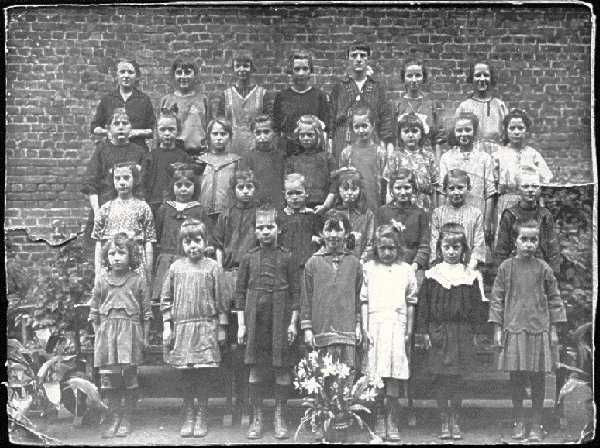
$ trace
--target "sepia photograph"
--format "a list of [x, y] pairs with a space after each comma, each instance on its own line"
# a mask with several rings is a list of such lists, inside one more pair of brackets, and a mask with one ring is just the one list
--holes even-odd
[[6, 358], [7, 440], [18, 445], [78, 445], [87, 446], [299, 444], [583, 444], [595, 440], [597, 410], [594, 395], [594, 332], [598, 290], [598, 186], [594, 115], [596, 16], [591, 4], [575, 0], [559, 2], [212, 2], [56, 4], [5, 7], [5, 203], [4, 214]]

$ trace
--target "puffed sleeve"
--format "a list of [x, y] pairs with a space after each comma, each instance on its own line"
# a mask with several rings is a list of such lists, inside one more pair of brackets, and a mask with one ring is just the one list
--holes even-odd
[[428, 164], [430, 180], [432, 187], [436, 187], [441, 184], [439, 169], [434, 154], [429, 153], [428, 159]]
[[544, 291], [547, 298], [550, 320], [551, 323], [558, 323], [567, 321], [566, 311], [558, 289], [556, 277], [554, 275], [551, 268], [547, 266], [544, 271]]
[[150, 291], [147, 284], [145, 279], [140, 277], [138, 286], [137, 297], [138, 302], [140, 311], [141, 321], [150, 321], [152, 318], [152, 313], [150, 297]]
[[361, 291], [363, 280], [363, 273], [362, 264], [359, 262], [357, 262], [356, 273], [355, 297], [355, 311], [356, 323], [360, 323], [362, 318], [361, 311]]
[[95, 115], [91, 123], [91, 132], [93, 133], [94, 129], [97, 127], [105, 128], [109, 119], [108, 114], [107, 97], [103, 97], [100, 102], [96, 110]]
[[392, 108], [390, 103], [387, 99], [386, 90], [380, 83], [379, 96], [379, 108], [378, 113], [379, 117], [378, 124], [379, 130], [378, 128], [379, 137], [386, 143], [394, 143], [394, 135], [392, 123]]
[[103, 239], [108, 222], [108, 214], [110, 206], [112, 201], [109, 201], [101, 207], [99, 219], [94, 221], [94, 224], [91, 236], [91, 239], [99, 241]]
[[173, 319], [172, 312], [173, 303], [174, 297], [174, 272], [170, 266], [164, 278], [162, 289], [160, 297], [160, 308], [163, 318], [163, 322], [171, 321]]
[[418, 301], [418, 289], [416, 277], [414, 271], [407, 264], [406, 268], [407, 276], [407, 281], [405, 295], [405, 300], [407, 305], [416, 305]]
[[277, 133], [281, 133], [284, 119], [282, 108], [283, 92], [279, 91], [275, 96], [273, 104], [273, 127]]
[[156, 232], [155, 228], [153, 215], [151, 210], [147, 203], [144, 202], [143, 205], [144, 205], [142, 214], [141, 218], [141, 222], [144, 235], [144, 241], [153, 243], [157, 242]]
[[430, 222], [431, 229], [430, 246], [430, 250], [429, 261], [432, 262], [436, 259], [437, 255], [437, 243], [439, 236], [440, 226], [441, 228], [440, 222], [441, 218], [440, 217], [440, 208], [436, 208], [431, 215], [431, 224]]
[[81, 192], [89, 195], [94, 194], [98, 194], [100, 189], [103, 175], [103, 166], [101, 152], [100, 150], [101, 146], [97, 146], [94, 151], [88, 163], [85, 174], [84, 173], [83, 185]]
[[212, 274], [213, 274], [214, 286], [214, 296], [217, 306], [217, 310], [219, 322], [220, 325], [228, 325], [228, 320], [229, 312], [231, 305], [231, 292], [225, 279], [225, 274], [223, 268], [216, 263], [215, 264]]
[[382, 175], [385, 180], [389, 182], [390, 178], [398, 169], [399, 164], [398, 157], [395, 150], [387, 159]]
[[300, 310], [301, 280], [301, 274], [302, 270], [299, 265], [298, 255], [294, 252], [290, 253], [287, 271], [287, 280], [289, 287], [290, 300], [291, 310]]
[[484, 169], [484, 195], [486, 199], [498, 193], [494, 173], [494, 168], [491, 156], [486, 158]]
[[417, 263], [420, 269], [426, 269], [428, 265], [430, 254], [431, 222], [431, 218], [429, 214], [424, 212], [419, 212], [419, 218], [420, 236], [419, 245], [416, 254], [413, 260], [414, 263]]
[[515, 219], [513, 213], [506, 209], [502, 213], [499, 225], [496, 244], [494, 252], [494, 264], [497, 268], [501, 265], [503, 261], [509, 258], [514, 250], [515, 244], [512, 237], [512, 231]]
[[386, 165], [387, 159], [387, 152], [386, 150], [381, 148], [382, 147], [378, 145], [377, 150], [378, 173], [382, 178], [383, 176]]
[[537, 168], [542, 179], [542, 183], [547, 184], [553, 179], [553, 175], [544, 159], [538, 151], [535, 151], [534, 162]]
[[542, 223], [542, 230], [546, 235], [547, 242], [546, 245], [546, 252], [545, 257], [547, 262], [556, 276], [560, 271], [560, 253], [559, 249], [560, 247], [558, 235], [556, 231], [554, 219], [551, 213], [548, 213]]
[[309, 260], [304, 270], [301, 286], [301, 297], [300, 320], [300, 328], [303, 330], [308, 329], [312, 329], [312, 304], [314, 296], [314, 280], [312, 270], [312, 265]]
[[249, 281], [250, 273], [250, 255], [247, 253], [242, 256], [239, 267], [237, 280], [236, 284], [235, 303], [235, 311], [245, 311], [247, 290]]
[[101, 279], [94, 282], [94, 288], [93, 286], [92, 296], [89, 302], [89, 312], [88, 321], [99, 325], [100, 321], [99, 310], [102, 298], [102, 283]]
[[417, 312], [416, 327], [416, 331], [420, 333], [428, 333], [429, 315], [430, 315], [429, 302], [433, 281], [426, 277], [424, 280], [418, 293], [418, 303]]
[[483, 216], [481, 212], [476, 208], [477, 213], [475, 213], [474, 220], [474, 225], [473, 229], [474, 235], [474, 242], [471, 257], [485, 263], [486, 258], [485, 255], [485, 242], [483, 220]]
[[508, 277], [510, 273], [511, 265], [511, 258], [502, 263], [498, 269], [498, 274], [495, 279], [491, 294], [489, 306], [489, 317], [488, 322], [497, 323], [504, 327], [504, 310], [506, 295]]
[[363, 281], [360, 293], [360, 302], [363, 304], [368, 304], [369, 302], [368, 281], [369, 276], [368, 275], [368, 269], [369, 263], [365, 263], [363, 266]]

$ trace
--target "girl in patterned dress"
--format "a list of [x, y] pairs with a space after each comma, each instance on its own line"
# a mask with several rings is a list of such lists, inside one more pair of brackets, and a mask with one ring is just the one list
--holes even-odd
[[155, 218], [155, 224], [158, 241], [156, 248], [157, 253], [154, 279], [152, 291], [153, 302], [159, 300], [162, 289], [165, 274], [173, 262], [185, 255], [178, 239], [182, 223], [189, 218], [198, 219], [206, 225], [208, 221], [208, 217], [203, 206], [197, 200], [200, 190], [200, 182], [199, 178], [203, 168], [195, 164], [176, 163], [168, 166], [168, 170], [171, 178], [171, 188], [164, 201], [159, 208]]
[[461, 103], [455, 112], [458, 117], [461, 113], [468, 112], [475, 114], [479, 121], [480, 130], [479, 137], [482, 151], [490, 155], [497, 150], [501, 139], [502, 127], [503, 120], [507, 113], [507, 108], [504, 102], [498, 98], [493, 96], [491, 90], [495, 87], [497, 80], [495, 71], [489, 61], [475, 61], [470, 67], [467, 77], [467, 83], [473, 84], [474, 88], [473, 92], [469, 98]]
[[153, 264], [153, 245], [156, 241], [156, 235], [152, 211], [146, 202], [136, 197], [140, 188], [140, 166], [130, 163], [121, 163], [114, 166], [113, 170], [114, 187], [117, 192], [117, 198], [106, 203], [100, 209], [99, 218], [95, 221], [91, 239], [96, 240], [95, 259], [95, 268], [96, 278], [99, 278], [101, 270], [101, 253], [103, 245], [116, 233], [123, 232], [130, 234], [138, 246], [142, 255], [140, 264], [136, 271], [141, 275], [148, 284], [151, 282], [151, 271]]
[[373, 239], [375, 224], [374, 213], [366, 207], [366, 203], [363, 179], [360, 172], [353, 167], [348, 168], [343, 168], [333, 173], [334, 182], [337, 187], [337, 191], [334, 208], [329, 213], [335, 212], [344, 214], [348, 219], [352, 228], [351, 235], [354, 242], [349, 245], [353, 247], [354, 255], [360, 260], [372, 251]]
[[[131, 426], [129, 420], [138, 398], [137, 366], [142, 360], [142, 350], [148, 343], [150, 321], [152, 314], [146, 283], [143, 278], [135, 272], [140, 263], [141, 259], [137, 243], [126, 234], [118, 232], [109, 238], [101, 253], [101, 260], [107, 267], [96, 280], [92, 294], [89, 317], [94, 329], [94, 367], [100, 367], [101, 391], [111, 413], [109, 423], [102, 435], [103, 438], [124, 437], [131, 433]], [[125, 397], [125, 406], [121, 407], [121, 399]]]
[[538, 247], [540, 230], [538, 222], [532, 219], [517, 222], [516, 256], [505, 260], [500, 266], [493, 287], [488, 320], [494, 324], [495, 331], [494, 342], [502, 350], [499, 359], [499, 369], [510, 372], [509, 382], [515, 417], [513, 439], [525, 439], [525, 425], [523, 417], [523, 400], [526, 395], [525, 387], [530, 382], [533, 413], [533, 420], [529, 435], [529, 442], [541, 442], [543, 434], [541, 423], [545, 390], [545, 375], [555, 369], [558, 358], [558, 346], [557, 325], [566, 321], [566, 313], [552, 268], [543, 260], [535, 256]]
[[[208, 392], [207, 369], [219, 367], [221, 360], [220, 345], [225, 344], [230, 304], [230, 294], [225, 281], [223, 269], [215, 260], [205, 257], [207, 229], [203, 223], [191, 217], [181, 225], [180, 240], [186, 257], [175, 261], [170, 267], [166, 274], [161, 295], [161, 310], [163, 318], [163, 343], [166, 348], [165, 361], [173, 366], [182, 370], [182, 392], [184, 401], [185, 419], [180, 433], [182, 437], [204, 437], [208, 432], [207, 416]], [[198, 398], [199, 407], [195, 413], [194, 398]]]
[[435, 206], [435, 191], [438, 185], [439, 171], [435, 157], [430, 151], [425, 149], [426, 133], [421, 117], [414, 113], [408, 113], [399, 117], [397, 130], [398, 134], [398, 146], [388, 158], [383, 176], [389, 183], [389, 179], [399, 168], [406, 168], [413, 171], [416, 177], [417, 188], [413, 193], [414, 204], [426, 211], [432, 210]]
[[[498, 183], [498, 192], [499, 196], [497, 209], [498, 225], [504, 210], [516, 205], [520, 199], [517, 179], [519, 172], [525, 169], [532, 169], [538, 172], [542, 184], [546, 184], [552, 180], [553, 176], [541, 154], [533, 148], [527, 145], [527, 139], [531, 132], [532, 125], [531, 120], [524, 111], [513, 108], [503, 121], [503, 145], [492, 156], [496, 178]], [[496, 239], [498, 231], [496, 229]]]
[[[425, 343], [429, 350], [429, 368], [436, 376], [434, 384], [436, 401], [441, 420], [440, 439], [463, 439], [458, 419], [464, 392], [464, 377], [474, 366], [475, 357], [474, 334], [474, 324], [484, 321], [481, 291], [477, 273], [467, 266], [469, 250], [469, 245], [464, 227], [459, 224], [450, 222], [443, 225], [436, 240], [435, 252], [438, 263], [425, 273], [425, 278], [418, 295], [418, 308], [417, 331], [425, 334]], [[451, 405], [451, 415], [449, 415], [449, 400]]]
[[[402, 261], [405, 248], [400, 230], [390, 225], [385, 225], [378, 227], [375, 235], [374, 258], [363, 265], [363, 283], [361, 291], [361, 303], [363, 311], [363, 326], [368, 329], [368, 338], [363, 339], [363, 346], [369, 339], [372, 344], [369, 348], [368, 355], [369, 372], [372, 377], [383, 379], [385, 387], [377, 401], [377, 421], [374, 433], [391, 441], [399, 441], [400, 437], [397, 425], [397, 416], [399, 408], [398, 398], [401, 380], [407, 380], [409, 376], [409, 367], [407, 354], [412, 335], [414, 308], [417, 298], [417, 282], [413, 271], [409, 265]], [[385, 407], [385, 414], [383, 407], [384, 395], [388, 395]]]

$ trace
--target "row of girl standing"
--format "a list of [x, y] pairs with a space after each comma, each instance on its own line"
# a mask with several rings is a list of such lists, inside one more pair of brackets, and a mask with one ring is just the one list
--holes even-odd
[[[406, 334], [413, 327], [407, 319], [404, 327], [402, 320], [372, 331], [381, 337], [370, 335], [368, 303], [372, 304], [373, 324], [377, 323], [376, 316], [395, 316], [385, 307], [408, 311], [399, 294], [388, 286], [397, 283], [379, 280], [362, 285], [375, 291], [371, 297], [365, 292], [366, 307], [357, 305], [357, 293], [367, 272], [362, 273], [358, 258], [346, 249], [346, 241], [353, 241], [359, 248], [356, 254], [368, 260], [368, 249], [363, 243], [363, 235], [352, 227], [348, 217], [350, 211], [357, 211], [364, 188], [359, 171], [350, 167], [335, 173], [338, 202], [332, 216], [328, 214], [322, 227], [317, 222], [316, 214], [306, 207], [308, 195], [306, 177], [296, 173], [288, 175], [284, 187], [286, 207], [277, 223], [275, 209], [265, 213], [269, 218], [259, 219], [253, 200], [262, 187], [252, 171], [235, 170], [229, 182], [235, 196], [235, 204], [220, 214], [211, 236], [201, 220], [211, 221], [203, 214], [202, 205], [191, 200], [201, 190], [197, 176], [198, 166], [176, 165], [171, 186], [175, 201], [164, 201], [161, 207], [174, 211], [169, 215], [173, 226], [163, 237], [172, 239], [176, 229], [195, 207], [199, 212], [196, 232], [184, 238], [183, 244], [164, 251], [165, 260], [156, 267], [168, 266], [164, 281], [155, 278], [154, 291], [160, 290], [165, 328], [162, 341], [168, 346], [175, 333], [173, 350], [166, 360], [185, 369], [186, 418], [181, 432], [183, 436], [196, 435], [202, 438], [206, 433], [206, 391], [197, 388], [205, 382], [194, 368], [216, 367], [220, 360], [214, 341], [223, 342], [230, 300], [226, 293], [236, 290], [236, 305], [243, 311], [239, 328], [246, 328], [246, 322], [254, 344], [248, 343], [245, 362], [252, 367], [258, 363], [255, 353], [279, 353], [278, 357], [270, 357], [271, 366], [284, 367], [282, 359], [287, 347], [281, 347], [281, 331], [288, 326], [289, 343], [294, 341], [298, 315], [289, 308], [290, 321], [267, 319], [274, 308], [266, 308], [255, 293], [252, 300], [254, 304], [248, 312], [245, 297], [249, 290], [273, 290], [274, 283], [260, 284], [274, 274], [266, 271], [281, 267], [275, 259], [263, 266], [259, 263], [251, 271], [251, 264], [243, 262], [261, 232], [266, 232], [270, 238], [258, 238], [261, 242], [277, 241], [272, 229], [282, 227], [281, 243], [296, 255], [293, 262], [288, 260], [285, 271], [288, 279], [281, 280], [293, 293], [294, 277], [305, 266], [304, 274], [300, 328], [304, 331], [305, 342], [318, 348], [329, 347], [344, 361], [356, 366], [356, 342], [374, 339], [371, 357], [369, 367], [388, 380], [388, 412], [380, 411], [378, 421], [378, 431], [394, 441], [399, 437], [396, 424], [398, 379], [406, 379], [409, 371], [394, 364], [404, 358], [396, 341], [391, 347], [389, 341], [400, 340], [393, 330], [401, 327]], [[107, 389], [109, 397], [125, 388], [127, 400], [123, 409], [114, 400], [115, 416], [105, 433], [107, 437], [126, 434], [130, 431], [128, 416], [135, 401], [137, 386], [132, 368], [139, 360], [140, 339], [147, 341], [148, 329], [135, 324], [135, 302], [131, 299], [137, 297], [139, 311], [148, 309], [140, 304], [146, 296], [144, 276], [131, 273], [128, 263], [118, 259], [126, 255], [135, 261], [140, 248], [150, 253], [152, 236], [152, 212], [143, 201], [133, 198], [133, 187], [140, 183], [138, 166], [127, 163], [113, 167], [113, 183], [119, 197], [103, 206], [94, 233], [97, 239], [107, 241], [103, 251], [112, 269], [99, 273], [90, 318], [97, 325], [96, 352], [96, 366], [100, 367], [103, 388]], [[425, 331], [450, 343], [432, 346], [442, 351], [432, 355], [434, 370], [440, 359], [444, 360], [436, 386], [442, 418], [440, 437], [462, 437], [458, 421], [456, 404], [449, 419], [447, 408], [448, 391], [452, 389], [458, 398], [462, 392], [456, 392], [457, 377], [447, 378], [449, 368], [457, 376], [471, 365], [468, 361], [472, 351], [472, 329], [469, 325], [455, 326], [441, 325], [444, 318], [473, 321], [473, 312], [480, 305], [481, 295], [476, 274], [468, 267], [463, 274], [454, 268], [434, 268], [427, 273], [443, 287], [435, 287], [425, 282], [421, 291], [423, 296], [420, 314], [428, 326]], [[444, 178], [444, 188], [450, 199], [450, 204], [441, 208], [449, 213], [438, 213], [441, 226], [437, 241], [442, 241], [449, 223], [444, 221], [444, 216], [458, 216], [462, 224], [452, 224], [461, 242], [453, 251], [459, 253], [476, 249], [472, 236], [481, 232], [481, 215], [473, 222], [468, 216], [477, 216], [478, 211], [464, 202], [470, 181], [467, 172], [452, 169]], [[404, 278], [405, 295], [415, 291], [414, 271], [427, 265], [428, 249], [419, 235], [417, 244], [396, 244], [411, 265], [404, 263], [398, 272], [386, 271], [395, 278]], [[518, 371], [552, 368], [545, 338], [529, 341], [526, 336], [519, 344], [511, 342], [513, 351], [525, 361], [528, 351], [536, 350], [535, 361], [546, 355], [543, 365], [514, 364], [502, 367]], [[539, 195], [539, 174], [533, 171], [531, 177], [520, 175], [521, 209], [534, 212], [532, 216], [545, 216], [546, 223], [551, 222], [537, 202]], [[255, 419], [247, 434], [249, 438], [262, 437], [262, 402], [266, 373], [259, 369], [250, 378]], [[410, 205], [411, 192], [417, 188], [414, 172], [401, 168], [390, 180], [391, 193], [396, 205]], [[284, 438], [288, 435], [285, 423], [285, 403], [289, 386], [289, 371], [274, 374], [280, 391], [276, 415], [276, 437]], [[211, 273], [199, 272], [182, 261], [173, 263], [175, 252], [185, 251], [189, 259], [203, 260], [203, 250], [207, 240], [215, 243], [218, 262], [208, 264]], [[273, 129], [269, 117], [264, 117], [253, 124], [257, 148], [273, 147]], [[424, 214], [425, 224], [404, 222], [391, 211], [393, 218], [387, 218], [385, 205], [378, 213], [383, 221], [388, 219], [398, 228], [403, 228], [408, 241], [410, 233], [423, 235], [428, 215]], [[215, 139], [215, 154], [226, 145], [230, 132], [226, 121], [222, 120], [223, 130], [216, 128], [218, 120], [212, 125], [211, 139]], [[381, 255], [394, 244], [383, 240], [380, 234], [375, 244], [375, 259], [383, 265], [391, 265], [389, 257]], [[444, 291], [460, 285], [470, 286], [460, 301], [455, 300]], [[549, 277], [543, 280], [545, 298], [550, 296], [556, 309], [556, 295]], [[508, 246], [516, 244], [512, 225], [507, 222], [505, 239]], [[514, 389], [517, 396], [527, 375], [514, 375]], [[311, 243], [320, 239], [325, 242], [325, 248], [312, 256]], [[516, 314], [523, 324], [531, 321], [531, 309]], [[448, 256], [442, 259], [450, 265], [469, 260], [467, 256], [455, 258]], [[516, 424], [515, 437], [524, 437], [522, 415]], [[534, 247], [545, 224], [534, 221], [535, 232]], [[194, 307], [192, 297], [206, 297], [206, 306]], [[501, 304], [494, 318], [506, 325]], [[127, 124], [120, 133], [111, 128], [111, 138], [127, 134]], [[538, 406], [540, 374], [536, 378], [536, 416]], [[196, 395], [201, 398], [197, 411], [189, 398]], [[551, 276], [541, 263], [542, 269], [534, 275]], [[256, 328], [260, 324], [269, 331], [267, 337]], [[557, 311], [550, 318], [560, 323], [561, 314]], [[271, 341], [274, 346], [265, 352], [264, 341]], [[207, 318], [212, 326], [197, 326]], [[532, 427], [531, 437], [536, 438], [537, 425]], [[248, 286], [252, 274], [256, 275], [252, 288]], [[136, 248], [118, 250], [119, 244]], [[132, 243], [117, 243], [118, 238], [126, 239]], [[535, 330], [548, 328], [550, 320]], [[245, 329], [237, 337], [244, 342]], [[173, 316], [172, 309], [178, 309], [179, 315]], [[147, 321], [147, 310], [140, 314]], [[274, 306], [272, 296], [266, 303]], [[335, 337], [323, 336], [334, 331]], [[126, 291], [134, 285], [136, 292]], [[349, 336], [354, 328], [355, 340]], [[378, 362], [385, 367], [379, 372]], [[553, 241], [544, 240], [545, 247]], [[382, 303], [376, 305], [381, 297], [385, 297]], [[100, 254], [103, 246], [99, 242], [98, 247]], [[207, 293], [206, 280], [211, 286]], [[340, 309], [346, 309], [347, 313], [339, 313]], [[129, 230], [131, 240], [124, 232]], [[466, 213], [459, 212], [466, 206]], [[131, 261], [131, 268], [138, 262]], [[378, 345], [377, 340], [386, 342]]]

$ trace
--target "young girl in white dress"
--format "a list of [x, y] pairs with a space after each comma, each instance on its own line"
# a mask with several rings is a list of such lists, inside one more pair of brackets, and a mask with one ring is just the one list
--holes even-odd
[[[382, 225], [375, 231], [375, 259], [363, 264], [363, 283], [361, 291], [361, 300], [363, 315], [363, 324], [368, 330], [368, 338], [363, 338], [363, 343], [370, 339], [368, 362], [368, 372], [374, 377], [381, 377], [385, 385], [384, 391], [379, 396], [376, 402], [377, 421], [375, 431], [378, 435], [391, 441], [399, 441], [400, 437], [397, 425], [398, 403], [400, 381], [409, 379], [409, 365], [406, 346], [409, 346], [412, 335], [414, 308], [417, 302], [417, 283], [414, 272], [410, 265], [402, 261], [404, 257], [405, 246], [400, 230], [390, 225]], [[384, 395], [387, 395], [387, 402], [384, 406]]]

